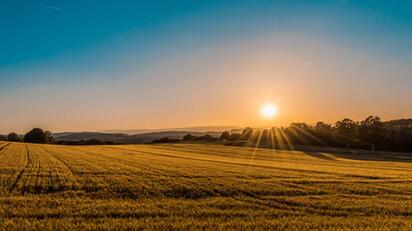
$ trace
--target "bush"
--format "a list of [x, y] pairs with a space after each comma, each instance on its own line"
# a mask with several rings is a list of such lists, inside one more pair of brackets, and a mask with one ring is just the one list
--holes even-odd
[[174, 139], [167, 137], [161, 137], [163, 138], [153, 140], [152, 144], [153, 143], [172, 143], [179, 142], [179, 139]]
[[10, 141], [14, 141], [18, 142], [16, 141], [21, 141], [21, 139], [19, 135], [16, 133], [12, 132], [7, 135], [7, 140]]
[[7, 141], [7, 137], [3, 135], [0, 135], [0, 141]]
[[24, 142], [33, 143], [40, 143], [44, 144], [47, 143], [51, 143], [53, 142], [53, 138], [50, 132], [42, 130], [43, 129], [38, 128], [34, 128], [24, 136]]

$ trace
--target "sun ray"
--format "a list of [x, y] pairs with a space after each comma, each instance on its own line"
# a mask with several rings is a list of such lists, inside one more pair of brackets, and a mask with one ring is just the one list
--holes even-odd
[[271, 147], [274, 151], [276, 148], [276, 138], [274, 132], [274, 128], [271, 128], [269, 131], [269, 138], [271, 143]]
[[325, 145], [325, 142], [321, 140], [317, 137], [311, 134], [303, 129], [299, 127], [295, 127], [297, 130], [305, 135], [310, 138], [317, 142], [319, 142], [321, 144]]
[[260, 143], [262, 136], [262, 132], [260, 131], [256, 132], [258, 133], [258, 135], [257, 139], [253, 148], [253, 150], [251, 158], [253, 161], [256, 154], [256, 152], [260, 145]]
[[290, 132], [294, 137], [295, 138], [300, 141], [300, 145], [307, 146], [308, 143], [307, 138], [303, 137], [299, 135], [299, 129], [298, 131], [297, 127], [292, 127], [288, 129], [289, 132], [290, 130]]
[[284, 128], [280, 129], [279, 128], [280, 134], [288, 146], [290, 150], [295, 150], [293, 145], [287, 136], [287, 135], [284, 131], [283, 129]]

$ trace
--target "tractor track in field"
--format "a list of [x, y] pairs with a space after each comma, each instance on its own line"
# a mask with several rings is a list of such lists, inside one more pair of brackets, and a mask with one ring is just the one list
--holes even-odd
[[26, 154], [27, 160], [27, 162], [25, 166], [19, 173], [10, 187], [9, 191], [10, 193], [13, 192], [16, 187], [18, 182], [21, 178], [26, 170], [29, 166], [31, 162], [30, 160], [30, 156], [29, 151], [27, 145], [25, 145]]
[[121, 158], [111, 156], [107, 154], [96, 151], [94, 151], [88, 150], [87, 152], [91, 154], [96, 154], [100, 156], [104, 159], [106, 159], [113, 160], [122, 165], [130, 167], [135, 170], [127, 170], [130, 172], [134, 172], [138, 170], [138, 169], [143, 170], [149, 171], [154, 173], [158, 173], [158, 172], [152, 169], [149, 169], [145, 168], [138, 164], [133, 164], [128, 161]]
[[[151, 172], [153, 174], [158, 174], [160, 175], [165, 174], [165, 171], [160, 169], [150, 168], [137, 164], [130, 163], [130, 161], [117, 157], [110, 156], [109, 154], [102, 152], [88, 150], [87, 152], [91, 154], [96, 154], [102, 157], [103, 159], [108, 160], [112, 160], [116, 162], [118, 164], [125, 166], [133, 168], [126, 171], [133, 173], [143, 171], [147, 172]], [[178, 172], [172, 172], [177, 176], [185, 177], [187, 176], [183, 174]], [[136, 153], [136, 151], [135, 150], [131, 150], [123, 149], [124, 151], [128, 151], [132, 153]], [[171, 171], [166, 171], [167, 172], [171, 173], [169, 172]]]
[[[74, 185], [78, 184], [80, 185], [78, 176], [75, 172], [72, 166], [71, 166], [59, 156], [56, 154], [44, 148], [42, 148], [42, 150], [50, 155], [58, 161], [64, 166], [67, 168], [68, 172], [71, 176], [69, 177], [65, 177], [67, 178], [66, 180], [70, 179], [73, 182], [70, 182]], [[52, 171], [50, 169], [50, 175], [52, 175]], [[53, 180], [53, 177], [52, 178]]]
[[7, 144], [1, 147], [0, 148], [0, 154], [7, 150], [7, 149], [11, 143], [7, 143]]
[[74, 176], [77, 175], [74, 172], [73, 168], [69, 165], [63, 160], [61, 159], [63, 158], [59, 157], [53, 153], [44, 148], [41, 149], [46, 152], [52, 156], [60, 162], [68, 169], [70, 173]]

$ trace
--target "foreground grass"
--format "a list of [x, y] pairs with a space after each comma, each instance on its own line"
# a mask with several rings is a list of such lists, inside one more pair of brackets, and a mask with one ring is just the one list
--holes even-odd
[[109, 229], [153, 229], [157, 230], [226, 229], [289, 229], [293, 230], [312, 229], [403, 229], [412, 230], [412, 156], [396, 154], [366, 154], [310, 153], [231, 147], [215, 145], [192, 145], [186, 144], [105, 146], [87, 147], [40, 145], [17, 143], [0, 143], [0, 228], [4, 230]]

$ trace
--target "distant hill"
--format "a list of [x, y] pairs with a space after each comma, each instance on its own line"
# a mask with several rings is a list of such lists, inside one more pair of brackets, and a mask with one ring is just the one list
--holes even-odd
[[131, 129], [129, 130], [103, 130], [98, 132], [101, 133], [118, 134], [120, 134], [118, 133], [130, 135], [139, 134], [155, 132], [157, 132], [160, 130], [144, 129]]
[[391, 125], [389, 126], [400, 127], [405, 127], [412, 128], [412, 119], [400, 119], [396, 120], [393, 120], [385, 122], [385, 123]]
[[115, 142], [120, 141], [128, 137], [128, 135], [127, 134], [117, 133], [109, 133], [89, 132], [64, 132], [60, 133], [53, 133], [53, 137], [57, 140], [62, 140], [75, 141], [80, 140], [97, 139], [103, 141], [111, 141]]
[[166, 132], [174, 131], [193, 132], [203, 132], [201, 133], [210, 132], [218, 132], [229, 131], [239, 129], [243, 129], [243, 128], [235, 126], [200, 126], [198, 127], [187, 127], [179, 128], [159, 129], [140, 129], [120, 130], [104, 130], [100, 132], [103, 133], [119, 133], [132, 135], [139, 134], [149, 133]]
[[207, 134], [216, 137], [220, 136], [222, 132], [203, 132], [181, 131], [164, 131], [160, 132], [153, 132], [130, 135], [121, 133], [112, 133], [90, 132], [72, 132], [54, 133], [53, 136], [58, 141], [66, 140], [64, 141], [76, 141], [83, 140], [96, 139], [102, 141], [108, 141], [118, 143], [129, 143], [134, 144], [151, 142], [156, 139], [167, 137], [173, 139], [182, 139], [184, 135], [191, 134], [197, 136], [205, 135]]
[[132, 140], [137, 140], [143, 143], [151, 142], [155, 139], [166, 137], [173, 139], [181, 139], [186, 135], [190, 133], [191, 134], [195, 136], [210, 135], [214, 137], [219, 137], [221, 134], [221, 132], [200, 132], [180, 131], [167, 131], [163, 132], [156, 132], [140, 134], [133, 135], [129, 136]]

